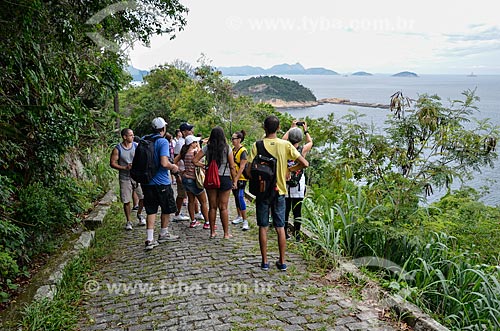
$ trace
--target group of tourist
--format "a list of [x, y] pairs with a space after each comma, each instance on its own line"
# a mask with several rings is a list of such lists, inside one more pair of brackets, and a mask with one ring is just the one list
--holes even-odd
[[[133, 131], [128, 128], [121, 130], [122, 141], [111, 151], [110, 166], [119, 170], [120, 194], [126, 218], [126, 230], [132, 230], [131, 213], [131, 203], [136, 192], [138, 201], [137, 217], [139, 225], [146, 225], [145, 250], [151, 250], [160, 243], [177, 240], [179, 236], [173, 234], [169, 229], [170, 217], [174, 221], [189, 220], [191, 229], [201, 225], [200, 220], [204, 221], [203, 228], [210, 230], [209, 238], [215, 238], [217, 210], [222, 224], [223, 236], [226, 240], [230, 238], [228, 205], [232, 190], [238, 215], [231, 224], [242, 224], [241, 228], [244, 232], [250, 228], [247, 216], [245, 197], [245, 189], [249, 175], [246, 170], [258, 153], [254, 143], [249, 153], [242, 143], [246, 135], [245, 130], [234, 132], [231, 137], [232, 149], [227, 143], [224, 131], [221, 127], [213, 128], [208, 139], [202, 141], [200, 136], [193, 135], [193, 125], [183, 122], [173, 136], [167, 132], [167, 124], [163, 118], [157, 117], [152, 122], [155, 155], [154, 160], [158, 170], [149, 183], [140, 185], [129, 176], [136, 147]], [[296, 240], [300, 240], [300, 228], [301, 206], [306, 187], [302, 169], [309, 165], [305, 157], [312, 147], [312, 139], [308, 131], [306, 123], [294, 120], [290, 128], [281, 139], [276, 136], [280, 125], [277, 116], [268, 116], [264, 122], [265, 137], [263, 139], [264, 148], [276, 159], [276, 185], [278, 193], [275, 198], [269, 201], [256, 199], [256, 219], [259, 230], [259, 241], [262, 259], [260, 266], [262, 270], [269, 270], [269, 263], [267, 257], [267, 232], [269, 225], [271, 211], [272, 221], [278, 236], [279, 257], [275, 267], [284, 272], [287, 268], [285, 261], [286, 241], [293, 235]], [[204, 169], [213, 159], [217, 164], [220, 183], [218, 188], [202, 188], [197, 181], [197, 168]], [[161, 208], [159, 240], [153, 240], [157, 208]], [[181, 210], [187, 196], [188, 216], [182, 215]], [[288, 225], [289, 212], [293, 210], [294, 220], [293, 228]], [[177, 195], [174, 199], [173, 184], [177, 187]], [[145, 209], [146, 219], [140, 214]], [[305, 136], [306, 140], [304, 145], [300, 145]]]

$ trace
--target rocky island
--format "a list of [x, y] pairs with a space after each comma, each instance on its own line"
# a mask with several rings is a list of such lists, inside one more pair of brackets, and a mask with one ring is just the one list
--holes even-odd
[[402, 71], [404, 72], [395, 73], [397, 74], [392, 75], [392, 77], [417, 77], [419, 76], [415, 73], [407, 71]]
[[275, 76], [261, 76], [239, 81], [233, 86], [234, 92], [239, 95], [246, 95], [251, 97], [255, 101], [269, 104], [276, 108], [282, 109], [291, 108], [301, 108], [312, 107], [324, 104], [340, 104], [364, 107], [389, 109], [389, 105], [375, 103], [357, 102], [342, 98], [326, 98], [317, 100], [311, 90], [292, 80]]

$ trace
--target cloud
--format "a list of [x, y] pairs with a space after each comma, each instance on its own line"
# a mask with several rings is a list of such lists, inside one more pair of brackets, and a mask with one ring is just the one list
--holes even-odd
[[495, 40], [500, 41], [500, 31], [499, 27], [495, 26], [485, 27], [485, 25], [476, 25], [470, 28], [474, 31], [467, 34], [445, 34], [449, 41], [451, 42], [474, 41], [486, 41]]

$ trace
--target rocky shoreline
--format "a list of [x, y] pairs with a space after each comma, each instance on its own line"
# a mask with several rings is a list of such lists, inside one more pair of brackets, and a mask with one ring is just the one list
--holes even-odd
[[349, 99], [341, 98], [325, 98], [315, 101], [309, 101], [305, 102], [297, 101], [286, 101], [279, 99], [272, 99], [264, 101], [263, 102], [271, 105], [276, 108], [282, 109], [291, 108], [303, 108], [314, 107], [323, 104], [339, 104], [356, 106], [360, 107], [377, 108], [388, 109], [391, 107], [388, 105], [377, 103], [371, 103], [350, 101]]

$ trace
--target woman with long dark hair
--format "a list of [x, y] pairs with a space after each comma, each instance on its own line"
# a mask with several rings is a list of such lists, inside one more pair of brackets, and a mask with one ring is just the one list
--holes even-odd
[[217, 126], [212, 130], [206, 146], [199, 150], [193, 159], [193, 163], [197, 166], [206, 166], [200, 161], [206, 154], [206, 163], [209, 164], [213, 159], [217, 163], [220, 182], [220, 187], [216, 189], [207, 189], [209, 204], [210, 239], [216, 236], [215, 230], [215, 224], [217, 209], [219, 209], [220, 218], [223, 226], [224, 238], [226, 239], [230, 238], [228, 222], [228, 205], [230, 192], [233, 187], [233, 183], [231, 179], [236, 177], [235, 165], [231, 150], [226, 141], [223, 129]]

